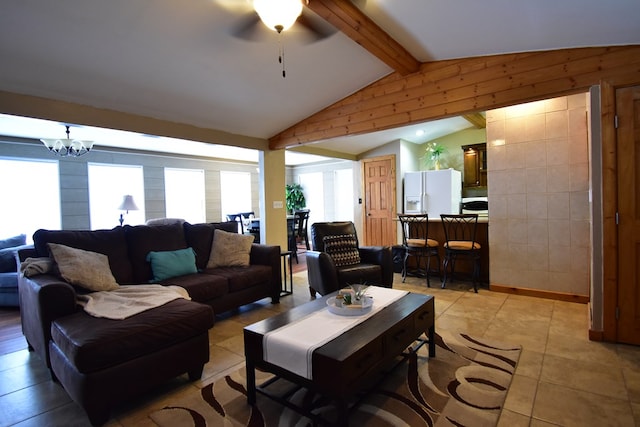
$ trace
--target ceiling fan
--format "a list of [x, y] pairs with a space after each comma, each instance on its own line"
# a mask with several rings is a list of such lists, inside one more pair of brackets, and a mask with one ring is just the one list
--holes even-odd
[[253, 0], [246, 2], [247, 7], [239, 21], [232, 29], [232, 35], [238, 38], [251, 41], [259, 41], [264, 39], [265, 33], [264, 29], [267, 28], [280, 34], [290, 29], [294, 32], [301, 33], [304, 40], [314, 42], [328, 37], [336, 32], [335, 28], [309, 10], [306, 6], [310, 0]]

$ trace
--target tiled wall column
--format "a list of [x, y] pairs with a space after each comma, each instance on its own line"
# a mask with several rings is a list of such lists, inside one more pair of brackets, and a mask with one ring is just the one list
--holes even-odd
[[587, 126], [587, 94], [580, 94], [487, 111], [487, 133], [489, 206], [490, 276], [492, 284], [589, 296], [590, 219], [589, 198], [589, 168]]

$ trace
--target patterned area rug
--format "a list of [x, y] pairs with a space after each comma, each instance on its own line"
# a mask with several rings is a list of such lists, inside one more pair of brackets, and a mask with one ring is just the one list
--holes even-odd
[[[464, 334], [454, 335], [437, 335], [436, 357], [429, 359], [426, 345], [410, 355], [408, 361], [400, 365], [385, 377], [383, 381], [364, 397], [360, 404], [350, 414], [349, 425], [361, 426], [495, 426], [497, 422], [521, 352], [521, 347], [472, 337]], [[246, 402], [245, 369], [240, 369], [232, 374], [205, 386], [198, 392], [189, 393], [169, 406], [148, 415], [159, 425], [168, 427], [179, 426], [306, 426], [312, 424], [309, 419], [259, 394], [256, 407], [249, 407]], [[289, 401], [307, 408], [329, 420], [335, 420], [334, 408], [328, 400], [303, 388], [289, 396]], [[257, 379], [259, 384], [273, 376], [258, 372]], [[271, 387], [290, 387], [289, 383], [279, 379]]]

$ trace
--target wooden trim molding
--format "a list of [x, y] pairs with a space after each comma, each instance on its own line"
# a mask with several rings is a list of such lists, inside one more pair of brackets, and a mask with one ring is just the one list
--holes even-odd
[[618, 293], [618, 231], [616, 221], [616, 215], [618, 208], [618, 192], [617, 139], [614, 119], [616, 114], [615, 105], [615, 86], [607, 81], [600, 82], [601, 112], [602, 162], [602, 184], [603, 244], [603, 286], [602, 301], [603, 337], [604, 341], [617, 342], [617, 322], [615, 314], [617, 305]]
[[568, 302], [571, 302], [585, 304], [589, 303], [589, 295], [583, 295], [573, 294], [551, 291], [526, 288], [522, 288], [510, 286], [491, 283], [489, 287], [491, 291], [525, 296], [542, 298]]
[[550, 51], [509, 54], [423, 63], [419, 71], [405, 76], [395, 72], [324, 109], [270, 138], [268, 146], [272, 149], [280, 149], [341, 136], [361, 134], [453, 116], [460, 115], [584, 91], [604, 79], [615, 85], [631, 84], [640, 80], [640, 45], [565, 49]]

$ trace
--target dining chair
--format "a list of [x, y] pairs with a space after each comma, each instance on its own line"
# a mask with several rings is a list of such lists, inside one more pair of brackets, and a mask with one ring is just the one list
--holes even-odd
[[[412, 270], [412, 274], [422, 277], [426, 276], [427, 287], [430, 287], [431, 257], [437, 257], [438, 274], [440, 277], [440, 269], [439, 242], [428, 237], [429, 221], [428, 214], [397, 214], [401, 225], [403, 242], [402, 244], [404, 252], [402, 274], [403, 284], [409, 271], [407, 267], [407, 261], [410, 256], [415, 260], [416, 267]], [[422, 269], [422, 262], [424, 259], [425, 265]]]
[[477, 292], [480, 270], [480, 252], [481, 246], [476, 240], [476, 234], [478, 214], [440, 214], [444, 231], [445, 241], [444, 245], [445, 255], [443, 265], [443, 271], [442, 288], [445, 288], [447, 277], [447, 271], [450, 264], [451, 268], [450, 276], [452, 281], [454, 273], [456, 260], [461, 257], [470, 259], [473, 263], [473, 272], [472, 279], [475, 293]]
[[307, 251], [311, 250], [308, 235], [308, 221], [310, 213], [310, 209], [302, 209], [294, 211], [295, 225], [295, 229], [296, 237], [304, 240]]
[[239, 214], [228, 214], [226, 215], [227, 221], [235, 221], [239, 223], [239, 234], [244, 234], [244, 227], [242, 218], [242, 214], [238, 213]]

